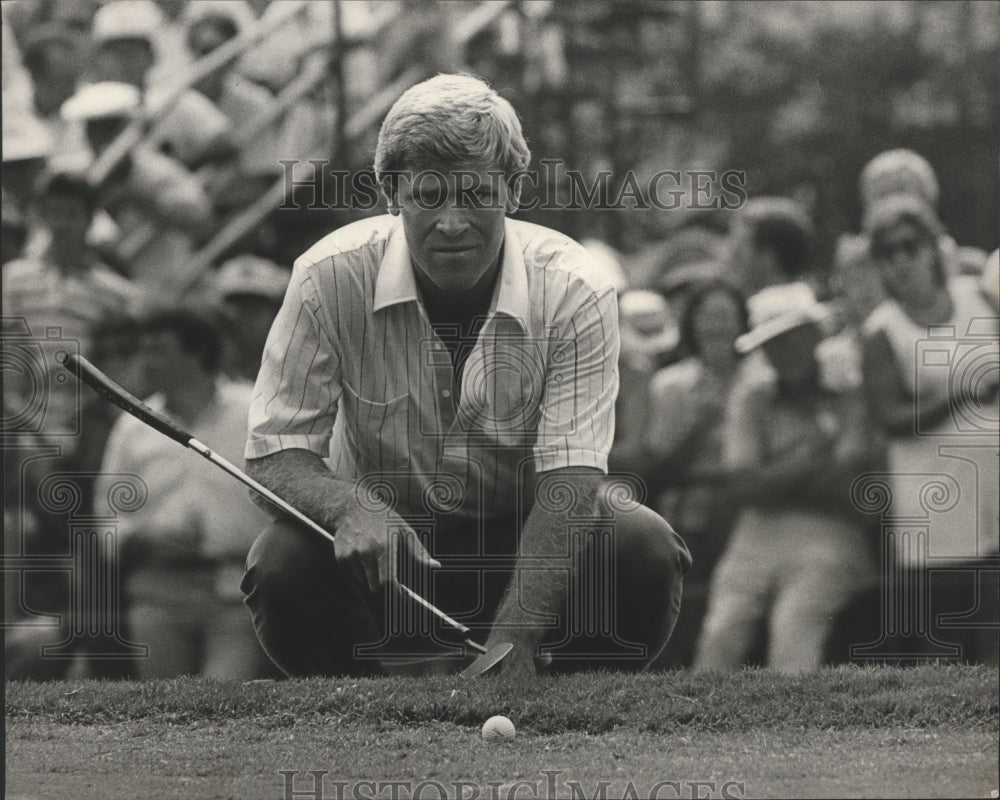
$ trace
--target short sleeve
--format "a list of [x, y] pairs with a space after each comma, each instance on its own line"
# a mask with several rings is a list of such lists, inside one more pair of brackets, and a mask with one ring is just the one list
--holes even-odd
[[342, 392], [339, 350], [332, 332], [324, 329], [320, 321], [319, 300], [314, 283], [304, 268], [295, 267], [282, 305], [266, 341], [261, 367], [250, 402], [247, 443], [245, 453], [247, 459], [258, 458], [288, 449], [306, 449], [323, 457], [327, 456], [339, 398]]
[[606, 472], [608, 456], [614, 433], [614, 406], [619, 387], [618, 360], [620, 346], [616, 297], [612, 288], [598, 293], [591, 290], [574, 302], [572, 294], [568, 296], [566, 306], [576, 308], [557, 329], [556, 336], [549, 343], [549, 352], [537, 439], [534, 451], [536, 469], [541, 472], [568, 467], [590, 467]]

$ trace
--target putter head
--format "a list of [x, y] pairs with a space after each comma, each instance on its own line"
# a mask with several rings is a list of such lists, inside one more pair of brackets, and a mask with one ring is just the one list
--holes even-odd
[[499, 664], [506, 658], [513, 649], [513, 644], [507, 642], [503, 642], [496, 645], [486, 652], [482, 654], [460, 673], [462, 677], [476, 677], [484, 674], [495, 668]]

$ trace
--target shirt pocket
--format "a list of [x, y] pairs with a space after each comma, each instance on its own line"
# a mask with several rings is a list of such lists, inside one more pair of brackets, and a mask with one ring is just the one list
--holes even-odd
[[466, 363], [460, 417], [463, 429], [476, 434], [485, 434], [497, 444], [505, 446], [530, 446], [536, 438], [544, 385], [544, 368], [516, 350], [513, 354], [505, 352], [491, 358], [489, 368], [482, 353], [474, 353]]
[[365, 475], [375, 472], [404, 469], [408, 467], [410, 450], [408, 417], [409, 393], [388, 399], [369, 399], [362, 396], [345, 381], [343, 385], [342, 407], [345, 418], [345, 438], [348, 446], [352, 448], [359, 473]]

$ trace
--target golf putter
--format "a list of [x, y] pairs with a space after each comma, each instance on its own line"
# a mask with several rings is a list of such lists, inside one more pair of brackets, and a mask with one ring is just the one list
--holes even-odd
[[[65, 367], [107, 400], [169, 438], [201, 455], [222, 470], [262, 496], [293, 518], [332, 543], [335, 539], [332, 534], [282, 498], [258, 482], [160, 413], [151, 408], [113, 381], [85, 358], [77, 354], [70, 354], [61, 360]], [[514, 647], [509, 643], [500, 643], [489, 650], [472, 639], [470, 629], [443, 612], [405, 585], [398, 583], [401, 590], [409, 597], [463, 636], [466, 647], [480, 654], [461, 674], [471, 676], [484, 674], [502, 661]]]
[[463, 677], [475, 677], [485, 674], [501, 663], [513, 649], [513, 644], [506, 642], [502, 642], [489, 649], [467, 638], [464, 642], [472, 649], [482, 654], [459, 674]]
[[503, 661], [513, 649], [513, 645], [508, 642], [501, 642], [488, 649], [471, 638], [471, 632], [469, 628], [438, 609], [421, 596], [400, 583], [400, 588], [415, 602], [432, 612], [463, 636], [463, 642], [467, 649], [474, 651], [480, 655], [460, 673], [464, 677], [473, 677], [485, 674]]

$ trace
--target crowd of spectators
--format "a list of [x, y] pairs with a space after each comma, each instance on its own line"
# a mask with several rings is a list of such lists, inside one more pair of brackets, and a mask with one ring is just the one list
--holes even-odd
[[861, 233], [843, 233], [829, 266], [817, 260], [814, 227], [803, 207], [787, 197], [751, 197], [713, 248], [690, 255], [690, 263], [669, 263], [654, 282], [662, 294], [652, 299], [647, 289], [627, 290], [620, 299], [624, 351], [638, 337], [648, 344], [623, 352], [621, 409], [629, 410], [611, 459], [616, 469], [641, 473], [651, 500], [685, 538], [696, 561], [685, 585], [685, 609], [662, 663], [723, 671], [756, 662], [794, 673], [831, 662], [872, 659], [911, 664], [923, 658], [948, 657], [997, 663], [998, 452], [998, 255], [955, 244], [936, 215], [937, 178], [929, 162], [913, 151], [898, 149], [876, 155], [858, 178], [865, 213]]
[[[55, 511], [44, 487], [52, 477], [68, 473], [80, 491], [74, 516], [106, 515], [118, 476], [138, 478], [147, 501], [131, 513], [114, 516], [120, 584], [108, 606], [82, 609], [74, 598], [99, 580], [85, 564], [66, 571], [12, 571], [7, 584], [8, 674], [53, 677], [77, 670], [99, 675], [167, 676], [184, 673], [249, 678], [271, 674], [238, 593], [243, 559], [263, 519], [244, 490], [79, 386], [48, 350], [77, 350], [125, 388], [203, 437], [236, 464], [241, 460], [250, 390], [270, 323], [278, 310], [290, 272], [274, 258], [273, 231], [266, 218], [207, 258], [201, 252], [225, 224], [242, 213], [281, 176], [280, 158], [328, 158], [334, 127], [320, 81], [284, 101], [281, 94], [332, 40], [331, 15], [307, 3], [252, 4], [239, 2], [155, 3], [145, 0], [114, 0], [102, 3], [3, 3], [3, 290], [5, 351], [30, 359], [4, 385], [5, 419], [21, 421], [5, 437], [5, 554], [56, 559], [72, 550], [66, 514]], [[201, 68], [216, 49], [264, 27], [271, 33], [212, 71]], [[74, 614], [100, 633], [73, 638]], [[134, 641], [147, 650], [137, 659]]]
[[[586, 244], [618, 276], [622, 345], [617, 434], [611, 468], [641, 476], [650, 503], [686, 538], [693, 556], [681, 619], [660, 666], [732, 669], [754, 660], [791, 672], [850, 657], [849, 647], [871, 645], [873, 656], [921, 658], [942, 643], [958, 643], [957, 657], [996, 662], [997, 511], [997, 256], [955, 244], [937, 217], [937, 175], [917, 153], [896, 149], [873, 158], [860, 176], [864, 230], [841, 236], [832, 265], [817, 263], [813, 225], [806, 211], [788, 197], [752, 197], [725, 232], [692, 227], [674, 233], [654, 274], [629, 286], [628, 258], [596, 240]], [[324, 69], [334, 27], [327, 5], [306, 2], [24, 1], [3, 4], [3, 336], [14, 346], [57, 338], [232, 461], [241, 463], [250, 387], [289, 275], [268, 219], [214, 252], [211, 240], [281, 178], [280, 159], [328, 158], [337, 149], [329, 80], [290, 93], [310, 70]], [[83, 491], [77, 515], [102, 515], [116, 475], [138, 475], [149, 492], [145, 506], [116, 520], [123, 613], [98, 635], [79, 638], [74, 659], [45, 659], [42, 648], [64, 642], [75, 586], [57, 571], [24, 572], [6, 581], [8, 676], [53, 677], [75, 670], [90, 675], [160, 677], [189, 673], [250, 679], [273, 673], [256, 640], [238, 588], [243, 559], [263, 520], [241, 486], [80, 387], [51, 359], [41, 371], [4, 372], [4, 419], [39, 418], [5, 435], [5, 553], [25, 556], [66, 554], [68, 523], [43, 497], [47, 477], [71, 472]], [[453, 68], [458, 57], [431, 4], [405, 2], [421, 25], [395, 25], [383, 47], [354, 47], [342, 65], [343, 93], [355, 106], [403, 73], [413, 50], [434, 68]], [[932, 587], [927, 630], [886, 640], [887, 582], [910, 580]], [[192, 67], [261, 25], [271, 32], [221, 67], [184, 82]], [[379, 27], [381, 4], [361, 2], [339, 24], [342, 35], [359, 41]], [[886, 475], [893, 506], [876, 511], [858, 499], [858, 478]], [[930, 509], [918, 478], [950, 476], [956, 499]], [[890, 516], [923, 520], [922, 536], [887, 531]], [[148, 647], [143, 658], [120, 658], [131, 642]]]

